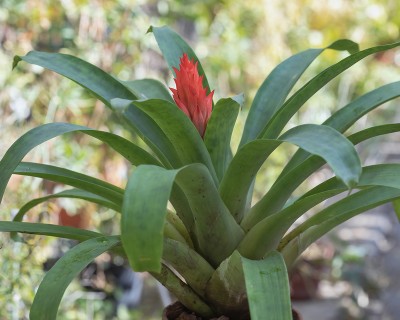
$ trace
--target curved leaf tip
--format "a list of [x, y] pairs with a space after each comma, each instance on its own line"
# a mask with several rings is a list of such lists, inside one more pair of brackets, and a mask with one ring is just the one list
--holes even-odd
[[16, 55], [15, 55], [13, 59], [12, 70], [16, 69], [15, 68], [21, 60], [22, 60], [20, 56]]
[[153, 31], [153, 26], [151, 26], [147, 29], [146, 34], [154, 32]]
[[347, 39], [341, 39], [334, 42], [326, 48], [343, 51], [347, 51], [351, 54], [353, 54], [359, 52], [359, 45], [355, 42], [351, 40]]

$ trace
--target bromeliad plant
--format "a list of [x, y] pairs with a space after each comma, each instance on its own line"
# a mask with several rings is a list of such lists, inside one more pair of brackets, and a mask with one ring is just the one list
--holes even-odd
[[[303, 124], [281, 133], [287, 123], [303, 104], [328, 82], [365, 57], [400, 46], [400, 42], [359, 51], [356, 44], [348, 40], [340, 40], [326, 48], [305, 50], [287, 59], [275, 68], [260, 87], [251, 106], [237, 151], [233, 155], [230, 145], [232, 131], [242, 103], [242, 96], [222, 99], [213, 104], [213, 95], [202, 67], [193, 51], [181, 37], [166, 27], [151, 29], [168, 64], [175, 76], [176, 88], [172, 89], [173, 97], [161, 83], [154, 80], [121, 81], [86, 62], [70, 55], [38, 52], [15, 57], [14, 67], [21, 61], [42, 66], [69, 78], [87, 89], [116, 113], [126, 125], [148, 145], [147, 150], [115, 134], [67, 123], [51, 123], [32, 129], [15, 142], [0, 162], [0, 193], [3, 193], [12, 174], [38, 177], [70, 185], [73, 189], [32, 200], [22, 207], [13, 221], [0, 221], [0, 231], [39, 234], [79, 240], [79, 244], [69, 251], [46, 275], [39, 287], [30, 312], [31, 319], [55, 319], [60, 301], [68, 284], [93, 258], [108, 250], [126, 256], [135, 271], [147, 271], [172, 291], [184, 306], [206, 319], [222, 315], [235, 319], [257, 319], [288, 319], [292, 317], [287, 270], [308, 246], [331, 229], [357, 214], [374, 207], [400, 198], [400, 164], [384, 164], [362, 167], [354, 145], [374, 137], [400, 131], [400, 124], [388, 124], [369, 128], [345, 137], [343, 133], [362, 116], [382, 104], [400, 95], [400, 82], [384, 85], [354, 100], [327, 119], [322, 125]], [[125, 190], [95, 178], [60, 167], [21, 161], [32, 148], [52, 138], [69, 132], [81, 132], [104, 142], [132, 163], [133, 169]], [[58, 197], [81, 198], [121, 212], [121, 235], [106, 235], [91, 231], [38, 223], [21, 222], [26, 212], [37, 204]], [[258, 202], [251, 206], [254, 182], [257, 172], [272, 152], [283, 143], [295, 144], [299, 148], [272, 186]], [[326, 49], [347, 50], [351, 55], [321, 72], [288, 98], [290, 92], [304, 71]], [[310, 190], [294, 201], [289, 201], [294, 190], [326, 162], [336, 176]], [[347, 191], [348, 195], [320, 211], [289, 231], [295, 220], [328, 198]]]

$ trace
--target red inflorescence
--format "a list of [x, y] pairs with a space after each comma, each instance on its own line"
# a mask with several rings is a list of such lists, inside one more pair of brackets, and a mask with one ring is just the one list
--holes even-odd
[[176, 76], [174, 80], [176, 85], [176, 89], [170, 88], [173, 94], [173, 98], [177, 105], [191, 120], [196, 127], [202, 137], [204, 136], [205, 130], [212, 111], [212, 101], [214, 90], [207, 95], [207, 89], [202, 86], [203, 76], [199, 75], [197, 67], [198, 63], [188, 59], [187, 53], [184, 53], [180, 60], [179, 70], [175, 68], [174, 69]]

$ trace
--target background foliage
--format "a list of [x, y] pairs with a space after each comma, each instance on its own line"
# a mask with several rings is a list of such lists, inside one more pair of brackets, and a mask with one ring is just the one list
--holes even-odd
[[[55, 52], [70, 53], [97, 65], [123, 80], [151, 77], [172, 85], [172, 77], [161, 57], [152, 36], [145, 33], [150, 25], [160, 26], [166, 24], [178, 31], [192, 45], [206, 70], [212, 89], [216, 89], [216, 98], [225, 97], [245, 92], [246, 103], [237, 127], [240, 130], [249, 103], [265, 77], [275, 65], [292, 54], [310, 47], [324, 47], [339, 38], [349, 38], [359, 43], [361, 48], [396, 41], [400, 35], [400, 3], [395, 0], [323, 1], [312, 0], [278, 1], [249, 0], [244, 2], [229, 0], [222, 1], [102, 0], [0, 0], [0, 17], [0, 157], [16, 138], [29, 129], [39, 124], [56, 121], [64, 121], [117, 132], [122, 130], [102, 105], [73, 83], [41, 68], [24, 65], [11, 72], [12, 59], [15, 54], [25, 54], [31, 49]], [[48, 245], [51, 240], [38, 237], [29, 237], [26, 244], [13, 244], [7, 237], [0, 235], [1, 246], [0, 271], [0, 297], [0, 318], [18, 319], [26, 317], [35, 289], [43, 274], [41, 265], [53, 253]], [[334, 82], [323, 88], [293, 120], [298, 123], [322, 122], [330, 113], [361, 93], [398, 78], [400, 61], [400, 52], [392, 51], [387, 54], [375, 56], [366, 63], [357, 65]], [[118, 185], [124, 185], [128, 167], [122, 160], [114, 157], [112, 152], [87, 138], [75, 136], [76, 143], [67, 143], [61, 138], [52, 141], [30, 154], [30, 160], [64, 166], [104, 178]], [[57, 223], [56, 211], [63, 207], [73, 214], [83, 210], [90, 213], [91, 225], [98, 228], [115, 228], [115, 213], [73, 202], [58, 203], [54, 202], [43, 206], [30, 215], [30, 219]], [[22, 206], [28, 194], [44, 195], [56, 187], [34, 179], [17, 177], [12, 180], [0, 212], [0, 220], [7, 220], [13, 209]], [[380, 108], [358, 122], [362, 127], [381, 122], [382, 117], [396, 123], [400, 120], [396, 107]], [[257, 180], [260, 195], [278, 171], [273, 169], [285, 163], [284, 153], [277, 153]], [[303, 83], [313, 74], [341, 57], [339, 53], [327, 52], [305, 74]], [[72, 305], [64, 304], [66, 319], [85, 319], [85, 314], [78, 314], [85, 304], [78, 301]]]

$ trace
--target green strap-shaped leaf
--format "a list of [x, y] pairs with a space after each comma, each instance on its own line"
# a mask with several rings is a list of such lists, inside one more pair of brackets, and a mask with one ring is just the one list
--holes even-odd
[[372, 187], [365, 190], [362, 190], [337, 202], [321, 211], [294, 229], [282, 239], [279, 249], [284, 256], [288, 266], [294, 263], [298, 256], [311, 244], [319, 238], [335, 227], [358, 214], [383, 204], [394, 200], [400, 198], [400, 190], [388, 187]]
[[122, 209], [121, 228], [121, 239], [126, 253], [132, 268], [136, 271], [151, 271], [160, 272], [163, 242], [163, 232], [166, 210], [176, 172], [166, 170], [160, 167], [154, 166], [149, 167], [144, 165], [137, 168], [132, 174], [127, 183]]
[[281, 107], [290, 92], [300, 77], [308, 67], [324, 50], [328, 48], [336, 50], [346, 50], [352, 53], [358, 51], [358, 45], [350, 40], [340, 40], [335, 42], [326, 48], [318, 49], [311, 49], [304, 51], [292, 56], [281, 63], [275, 68], [265, 80], [257, 92], [247, 117], [240, 145], [241, 146], [255, 139], [261, 134], [265, 127], [272, 117]]
[[348, 139], [355, 145], [366, 140], [383, 135], [398, 132], [400, 131], [400, 125], [399, 123], [395, 123], [393, 124], [389, 124], [376, 126], [362, 130], [349, 136]]
[[[356, 121], [369, 112], [386, 102], [394, 99], [400, 96], [400, 82], [394, 82], [380, 87], [361, 96], [356, 99], [336, 112], [323, 123], [323, 125], [329, 126], [340, 132], [344, 132], [353, 125]], [[302, 150], [298, 150], [285, 167], [278, 178], [279, 179], [292, 169], [301, 163], [306, 159], [310, 157], [310, 154]]]
[[193, 213], [193, 225], [186, 228], [195, 234], [202, 254], [212, 265], [217, 265], [224, 259], [231, 254], [243, 235], [242, 231], [230, 214], [219, 196], [210, 174], [205, 166], [200, 164], [194, 164], [175, 170], [168, 170], [155, 166], [142, 165], [135, 170], [129, 179], [126, 190], [122, 209], [121, 232], [122, 241], [131, 265], [136, 271], [149, 271], [160, 272], [163, 241], [163, 229], [167, 205], [173, 184], [175, 180], [186, 196]]
[[121, 82], [127, 87], [140, 99], [162, 99], [174, 103], [170, 93], [163, 83], [157, 80], [153, 79], [138, 79], [140, 80], [126, 81]]
[[164, 164], [168, 166], [168, 158], [163, 154], [168, 152], [170, 146], [165, 143], [165, 138], [151, 118], [133, 105], [130, 106], [128, 114], [121, 113], [119, 108], [111, 103], [112, 100], [122, 99], [132, 101], [138, 98], [134, 93], [121, 82], [116, 79], [99, 68], [85, 61], [70, 55], [55, 53], [50, 53], [33, 51], [24, 56], [16, 56], [14, 59], [14, 67], [22, 60], [26, 62], [44, 67], [70, 79], [88, 90], [120, 116], [125, 121], [126, 125], [142, 138], [157, 155]]
[[84, 241], [89, 239], [99, 237], [103, 235], [96, 232], [70, 227], [54, 225], [50, 224], [38, 223], [31, 223], [11, 221], [0, 221], [0, 232], [15, 232], [33, 234], [43, 235], [76, 240], [80, 241]]
[[243, 266], [251, 317], [252, 320], [263, 320], [267, 319], [280, 320], [287, 320], [292, 319], [292, 314], [290, 294], [289, 281], [285, 263], [280, 253], [273, 251], [266, 256], [264, 260], [250, 260], [242, 257]]
[[300, 109], [302, 105], [320, 89], [331, 80], [359, 61], [370, 55], [394, 48], [400, 45], [400, 41], [396, 43], [373, 47], [353, 54], [321, 72], [300, 89], [290, 98], [289, 98], [279, 110], [271, 119], [265, 127], [265, 129], [259, 137], [268, 138], [274, 138], [278, 136], [281, 131], [294, 114]]
[[31, 64], [35, 64], [60, 74], [72, 80], [88, 90], [99, 99], [108, 106], [110, 106], [109, 102], [114, 98], [129, 99], [133, 100], [137, 98], [134, 94], [115, 78], [93, 65], [81, 59], [70, 55], [57, 53], [51, 53], [35, 51], [31, 51], [26, 56], [15, 56], [14, 58], [13, 67], [14, 69], [21, 60]]
[[[275, 183], [267, 193], [261, 200], [265, 209], [262, 215], [264, 218], [279, 211], [287, 201], [294, 190], [308, 177], [325, 163], [323, 159], [315, 156], [311, 156], [289, 172]], [[369, 128], [361, 131], [349, 136], [348, 139], [355, 145], [368, 139], [382, 135], [400, 131], [400, 124], [389, 124]]]
[[53, 194], [35, 199], [30, 201], [20, 208], [17, 214], [13, 220], [16, 221], [22, 221], [25, 214], [31, 209], [37, 205], [52, 199], [59, 198], [74, 198], [81, 199], [95, 203], [117, 211], [121, 211], [121, 207], [118, 207], [115, 203], [111, 202], [105, 198], [89, 192], [83, 190], [75, 189], [71, 189], [69, 190], [65, 190], [58, 193]]
[[[290, 142], [304, 149], [325, 159], [335, 173], [343, 179], [348, 187], [352, 187], [357, 183], [361, 170], [361, 165], [353, 145], [343, 136], [333, 129], [325, 126], [313, 125], [309, 124], [296, 127], [288, 131], [278, 139], [274, 140], [263, 139], [254, 141], [247, 144], [240, 149], [233, 159], [221, 183], [220, 190], [220, 195], [238, 222], [243, 214], [247, 193], [258, 170], [269, 155], [283, 142]], [[244, 218], [241, 224], [245, 230], [249, 230], [260, 218], [263, 215], [262, 202]], [[336, 148], [331, 148], [333, 144]]]
[[278, 212], [263, 219], [250, 229], [238, 247], [240, 254], [251, 259], [261, 259], [268, 252], [276, 249], [283, 236], [296, 220], [299, 217], [313, 207], [331, 197], [343, 192], [343, 189], [334, 189], [312, 195], [296, 202]]
[[[396, 188], [400, 189], [400, 164], [396, 163], [390, 163], [388, 164], [380, 164], [363, 167], [363, 171], [358, 184], [356, 188], [361, 188], [371, 186], [383, 186]], [[334, 189], [340, 189], [344, 191], [345, 187], [342, 182], [335, 177], [329, 179], [315, 187], [308, 192], [303, 195], [299, 200], [308, 196]]]
[[95, 130], [87, 127], [65, 123], [50, 123], [32, 129], [19, 138], [8, 150], [0, 162], [0, 200], [1, 200], [5, 189], [10, 178], [14, 170], [30, 150], [44, 142], [62, 134], [79, 131], [94, 137], [106, 143], [115, 150], [135, 165], [144, 164], [161, 164], [154, 157], [141, 148], [129, 141], [117, 135], [107, 132]]
[[182, 37], [166, 26], [160, 27], [155, 27], [153, 26], [149, 28], [148, 32], [152, 32], [154, 35], [158, 45], [171, 71], [175, 74], [173, 67], [179, 69], [179, 61], [185, 52], [190, 59], [194, 59], [198, 64], [197, 68], [200, 75], [203, 76], [203, 86], [207, 89], [208, 93], [211, 91], [205, 73], [199, 60], [196, 55], [192, 49], [182, 38]]
[[106, 199], [114, 203], [117, 207], [122, 205], [123, 194], [124, 190], [102, 180], [98, 179], [66, 169], [48, 165], [26, 162], [21, 162], [16, 168], [13, 173], [16, 174], [37, 177], [68, 185], [90, 192]]
[[94, 259], [101, 254], [115, 247], [120, 241], [118, 236], [110, 236], [108, 237], [99, 237], [82, 242], [67, 252], [47, 273], [40, 285], [34, 299], [30, 312], [30, 320], [56, 320], [58, 308], [65, 290], [73, 279]]
[[[344, 192], [347, 188], [340, 180], [334, 177], [315, 187], [293, 203], [280, 211], [272, 215], [265, 218], [254, 226], [246, 235], [239, 246], [239, 251], [243, 256], [254, 259], [258, 259], [264, 256], [266, 252], [276, 249], [281, 239], [295, 221], [310, 209], [316, 205], [329, 198]], [[373, 186], [379, 186], [390, 187], [400, 189], [400, 164], [382, 164], [364, 167], [358, 184], [356, 188], [367, 188]]]
[[137, 101], [131, 102], [138, 108], [144, 112], [153, 119], [159, 128], [165, 135], [171, 147], [170, 151], [176, 154], [177, 159], [171, 163], [174, 168], [178, 168], [185, 165], [193, 163], [203, 163], [210, 171], [216, 184], [218, 184], [218, 180], [209, 154], [200, 135], [194, 125], [189, 119], [176, 105], [164, 100], [154, 99], [153, 100]]
[[219, 100], [215, 105], [208, 123], [207, 126], [204, 138], [204, 142], [207, 148], [215, 168], [218, 179], [221, 180], [232, 158], [232, 153], [230, 144], [232, 132], [240, 109], [240, 104], [231, 98]]

